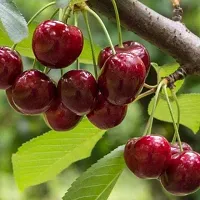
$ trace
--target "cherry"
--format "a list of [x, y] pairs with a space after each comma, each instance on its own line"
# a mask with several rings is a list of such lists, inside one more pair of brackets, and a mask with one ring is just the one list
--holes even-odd
[[48, 76], [41, 72], [37, 70], [31, 69], [33, 70], [28, 70], [22, 73], [16, 80], [13, 86], [12, 87], [12, 91], [13, 101], [14, 103], [20, 111], [26, 114], [39, 114], [46, 111], [50, 106], [50, 104], [55, 96], [56, 92], [56, 87], [55, 85]]
[[165, 189], [169, 192], [175, 195], [186, 195], [195, 192], [200, 186], [200, 154], [197, 153], [193, 151], [183, 151], [172, 156], [172, 157], [164, 173], [160, 178], [162, 184]]
[[78, 57], [81, 53], [83, 48], [83, 36], [81, 30], [77, 27], [69, 25], [67, 25], [59, 21], [51, 20], [47, 20], [37, 26], [33, 35], [32, 44], [32, 48], [35, 55], [38, 61], [44, 65], [50, 68], [62, 68], [68, 66], [74, 62]]
[[95, 78], [93, 77], [91, 73], [85, 70], [72, 70], [68, 72], [64, 74], [64, 75], [60, 80], [58, 84], [59, 92], [61, 94], [61, 98], [64, 105], [73, 112], [80, 116], [88, 114], [91, 111], [94, 106], [96, 97], [98, 93], [98, 87]]
[[[148, 72], [150, 68], [150, 57], [148, 52], [146, 48], [142, 45], [136, 42], [132, 41], [127, 41], [123, 43], [123, 48], [118, 45], [115, 46], [115, 49], [117, 53], [129, 53], [137, 56], [140, 57], [144, 64], [146, 68], [146, 72]], [[98, 59], [98, 64], [100, 68], [102, 68], [106, 60], [112, 55], [112, 51], [110, 47], [105, 47], [100, 53]]]
[[11, 87], [6, 90], [6, 94], [8, 102], [13, 109], [17, 112], [21, 114], [23, 114], [16, 106], [13, 101], [12, 94], [12, 87]]
[[22, 61], [20, 56], [17, 52], [13, 50], [8, 47], [0, 47], [0, 89], [7, 89], [12, 86], [13, 83], [17, 77], [19, 75], [22, 73], [23, 69]]
[[91, 123], [92, 123], [97, 127], [101, 129], [109, 129], [114, 127], [120, 124], [123, 120], [126, 115], [127, 109], [127, 105], [121, 106], [114, 105], [109, 103], [101, 93], [99, 93], [97, 97], [95, 107], [87, 116], [87, 117]]
[[44, 118], [46, 123], [53, 129], [57, 131], [64, 131], [72, 129], [79, 123], [82, 118], [82, 117], [77, 115], [64, 106], [60, 99], [61, 98], [55, 98], [50, 107], [44, 114]]
[[128, 167], [134, 174], [140, 178], [158, 178], [163, 172], [166, 168], [169, 161], [171, 157], [170, 146], [169, 142], [163, 137], [161, 136], [152, 135], [148, 136], [144, 136], [139, 139], [135, 142], [135, 140], [131, 141], [127, 143], [125, 148], [124, 157], [126, 163]]
[[126, 53], [117, 53], [117, 54], [110, 56], [107, 60], [104, 66], [98, 79], [98, 82], [99, 88], [101, 92], [106, 98], [110, 103], [117, 105], [122, 105], [127, 104], [133, 101], [137, 95], [143, 85], [145, 78], [146, 72], [145, 67], [141, 59], [138, 57], [134, 55]]
[[[180, 152], [180, 148], [178, 143], [177, 142], [173, 144], [171, 144], [171, 154], [173, 155]], [[182, 142], [182, 145], [183, 151], [190, 150], [192, 150], [192, 147], [188, 144], [184, 142]]]

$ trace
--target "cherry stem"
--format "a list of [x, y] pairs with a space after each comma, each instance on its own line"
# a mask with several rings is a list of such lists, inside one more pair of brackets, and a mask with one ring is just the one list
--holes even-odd
[[35, 69], [36, 65], [36, 58], [34, 58], [32, 66], [32, 69]]
[[46, 67], [45, 66], [43, 73], [48, 74], [49, 73], [51, 69]]
[[144, 83], [144, 87], [148, 89], [158, 88], [157, 87], [159, 86], [157, 85], [150, 85], [146, 83]]
[[96, 81], [98, 77], [97, 69], [97, 65], [96, 62], [95, 53], [93, 40], [90, 27], [88, 19], [88, 15], [86, 10], [83, 10], [83, 13], [82, 11], [84, 18], [87, 28], [88, 33], [91, 49], [93, 62], [94, 68], [94, 70]]
[[51, 15], [50, 19], [53, 19], [55, 15], [59, 12], [59, 9], [56, 9], [54, 13]]
[[63, 18], [63, 14], [64, 16], [63, 12], [64, 13], [62, 8], [60, 8], [59, 11], [59, 21], [64, 21], [62, 20]]
[[116, 2], [115, 0], [111, 0], [114, 8], [116, 19], [118, 32], [119, 42], [119, 47], [123, 48], [123, 44], [122, 33], [120, 21], [119, 13]]
[[[31, 18], [28, 22], [27, 25], [28, 26], [32, 23], [35, 18], [46, 9], [51, 6], [56, 4], [56, 2], [52, 2], [50, 3], [49, 3], [36, 12]], [[12, 44], [14, 45], [10, 48], [14, 50], [16, 48], [17, 44], [16, 42], [15, 44]]]
[[[77, 28], [78, 24], [78, 13], [76, 12], [74, 12], [74, 26], [76, 26]], [[80, 68], [80, 65], [79, 58], [77, 58], [76, 63], [77, 70], [81, 69]]]
[[91, 9], [87, 6], [85, 6], [84, 9], [86, 10], [94, 16], [100, 24], [107, 38], [113, 53], [114, 54], [116, 54], [116, 52], [113, 45], [112, 41], [108, 32], [101, 18]]
[[181, 153], [183, 151], [180, 137], [177, 125], [176, 124], [175, 118], [174, 116], [172, 107], [168, 96], [167, 89], [167, 85], [164, 85], [163, 87], [164, 91], [168, 106], [170, 112], [174, 127], [175, 131], [176, 137], [177, 138]]
[[134, 101], [134, 102], [139, 100], [145, 97], [154, 93], [155, 93], [155, 88], [153, 88], [145, 92], [140, 94]]
[[64, 70], [62, 69], [60, 69], [61, 77], [64, 75]]
[[[177, 108], [177, 114], [178, 112], [177, 117], [177, 127], [179, 130], [180, 120], [180, 106], [178, 100], [178, 99], [174, 90], [172, 89], [171, 88], [171, 93], [174, 100], [176, 104]], [[174, 134], [174, 136], [172, 142], [173, 144], [176, 140], [176, 134]]]
[[63, 14], [62, 19], [63, 22], [68, 22], [66, 21], [70, 18], [71, 10], [72, 12], [72, 7], [70, 6], [69, 6], [63, 10]]
[[158, 86], [156, 92], [155, 96], [154, 103], [151, 114], [149, 120], [148, 125], [149, 123], [149, 128], [145, 129], [144, 135], [152, 134], [151, 133], [152, 128], [153, 124], [153, 121], [154, 115], [159, 99], [159, 94], [162, 87], [162, 86], [166, 84], [166, 80], [164, 79], [163, 79]]

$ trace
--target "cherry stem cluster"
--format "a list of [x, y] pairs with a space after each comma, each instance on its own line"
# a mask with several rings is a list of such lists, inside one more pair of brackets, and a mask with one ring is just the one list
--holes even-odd
[[180, 137], [177, 125], [175, 119], [173, 112], [173, 110], [168, 96], [167, 89], [167, 85], [164, 85], [163, 87], [164, 91], [168, 106], [170, 112], [174, 127], [175, 131], [176, 137], [177, 138], [181, 153], [183, 150]]
[[106, 27], [103, 22], [101, 18], [90, 8], [87, 6], [85, 6], [84, 9], [85, 10], [87, 11], [95, 17], [101, 26], [107, 38], [113, 53], [114, 54], [116, 54], [116, 52], [113, 45], [112, 41]]
[[92, 36], [90, 27], [88, 19], [88, 14], [86, 10], [83, 10], [83, 14], [84, 18], [87, 28], [89, 38], [91, 49], [93, 62], [95, 77], [97, 81], [98, 76], [97, 69], [97, 67], [95, 55], [94, 44]]
[[122, 33], [121, 27], [119, 14], [116, 2], [115, 0], [111, 0], [112, 2], [115, 13], [117, 26], [118, 31], [119, 43], [119, 47], [123, 48], [123, 44]]

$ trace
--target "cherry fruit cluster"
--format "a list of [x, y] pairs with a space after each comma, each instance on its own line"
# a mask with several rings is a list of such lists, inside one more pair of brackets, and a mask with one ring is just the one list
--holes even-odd
[[[57, 84], [46, 74], [36, 69], [31, 69], [23, 72], [23, 66], [21, 58], [18, 52], [8, 47], [0, 47], [0, 89], [6, 90], [7, 97], [10, 104], [17, 112], [26, 115], [34, 115], [43, 114], [46, 123], [53, 129], [59, 131], [67, 130], [71, 129], [77, 125], [84, 115], [96, 126], [102, 129], [109, 129], [121, 123], [125, 116], [127, 111], [127, 105], [135, 99], [140, 92], [142, 88], [150, 66], [150, 60], [149, 55], [145, 47], [138, 43], [129, 41], [123, 43], [123, 47], [115, 46], [115, 54], [112, 52], [111, 47], [107, 47], [100, 52], [98, 62], [101, 72], [97, 81], [90, 72], [82, 69], [72, 70], [65, 73], [60, 79]], [[47, 20], [38, 25], [34, 32], [32, 40], [32, 49], [37, 60], [43, 65], [50, 69], [61, 69], [67, 67], [77, 60], [83, 49], [84, 41], [82, 32], [78, 27], [66, 24], [62, 22], [54, 20]]]
[[182, 147], [183, 151], [181, 151], [178, 143], [170, 144], [164, 137], [157, 135], [148, 135], [140, 138], [133, 138], [128, 141], [125, 147], [124, 156], [125, 161], [128, 167], [137, 177], [147, 179], [158, 179], [166, 190], [174, 195], [180, 196], [189, 194], [194, 192], [199, 189], [200, 185], [200, 154], [192, 150], [191, 146], [186, 143], [182, 143]]

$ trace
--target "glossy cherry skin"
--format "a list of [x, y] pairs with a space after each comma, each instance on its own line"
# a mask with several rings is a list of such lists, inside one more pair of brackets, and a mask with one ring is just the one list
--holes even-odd
[[[137, 56], [140, 57], [144, 64], [146, 69], [146, 72], [148, 72], [150, 68], [150, 57], [148, 52], [146, 48], [142, 45], [136, 42], [132, 41], [125, 41], [127, 42], [123, 42], [123, 48], [118, 45], [117, 45], [114, 47], [117, 53], [129, 53]], [[101, 69], [102, 68], [106, 60], [112, 55], [112, 51], [110, 47], [105, 47], [100, 53], [98, 57], [98, 65]]]
[[101, 129], [109, 129], [114, 127], [120, 124], [123, 120], [126, 115], [127, 111], [127, 107], [126, 105], [122, 106], [117, 106], [112, 104], [107, 101], [103, 95], [99, 93], [97, 97], [95, 106], [93, 110], [87, 115], [87, 117], [92, 124]]
[[123, 105], [127, 104], [131, 102], [135, 99], [144, 83], [146, 74], [145, 66], [140, 58], [134, 55], [125, 53], [118, 53], [115, 55], [113, 55], [108, 58], [104, 66], [98, 79], [98, 82], [99, 88], [101, 92], [106, 98], [109, 102], [115, 105]]
[[19, 75], [22, 73], [23, 69], [22, 61], [20, 56], [17, 52], [13, 50], [8, 47], [0, 47], [0, 89], [7, 89], [12, 86], [12, 85], [17, 77]]
[[93, 109], [98, 92], [98, 87], [97, 83], [95, 79], [91, 73], [85, 70], [71, 70], [63, 75], [58, 84], [59, 93], [60, 93], [63, 104], [70, 110], [78, 115], [82, 116], [88, 114]]
[[133, 141], [132, 145], [128, 142], [125, 148], [124, 158], [126, 163], [128, 167], [137, 177], [142, 178], [150, 179], [157, 178], [161, 175], [166, 168], [169, 161], [171, 157], [170, 146], [169, 142], [163, 137], [161, 136], [152, 135], [150, 136], [144, 136], [139, 139], [134, 143]]
[[50, 105], [56, 94], [56, 87], [55, 85], [48, 76], [41, 72], [37, 70], [28, 70], [22, 73], [16, 80], [12, 88], [13, 101], [14, 103], [20, 111], [26, 114], [39, 114], [46, 111], [50, 106]]
[[44, 114], [44, 118], [46, 123], [54, 130], [59, 131], [65, 131], [73, 129], [80, 121], [82, 118], [82, 117], [77, 115], [64, 106], [60, 99], [61, 98], [55, 98], [50, 107]]
[[[180, 153], [180, 148], [178, 142], [177, 142], [173, 144], [171, 144], [171, 154], [173, 155], [177, 153]], [[182, 142], [182, 145], [183, 151], [192, 150], [192, 147], [188, 144], [184, 142]]]
[[193, 151], [185, 151], [173, 155], [164, 173], [160, 178], [162, 184], [165, 189], [169, 192], [175, 195], [187, 195], [194, 192], [199, 189], [200, 185], [200, 155], [197, 153]]
[[12, 95], [13, 97], [12, 92], [12, 87], [11, 87], [6, 90], [6, 94], [8, 102], [13, 109], [17, 112], [21, 114], [23, 114], [16, 106], [13, 101]]
[[35, 55], [38, 61], [44, 65], [50, 68], [63, 68], [70, 65], [71, 64], [78, 58], [82, 51], [83, 47], [83, 35], [81, 31], [78, 27], [67, 25], [59, 21], [51, 20], [47, 20], [37, 26], [33, 35], [32, 44], [32, 48]]

